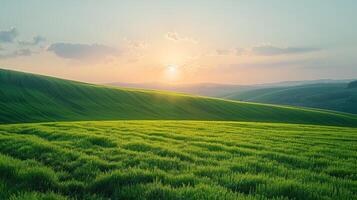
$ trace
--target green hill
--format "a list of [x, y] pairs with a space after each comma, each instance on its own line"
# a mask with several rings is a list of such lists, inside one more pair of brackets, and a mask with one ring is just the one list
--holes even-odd
[[356, 115], [351, 115], [318, 110], [248, 103], [180, 94], [165, 92], [119, 88], [102, 86], [25, 73], [6, 70], [0, 70], [0, 123], [60, 121], [89, 120], [139, 119], [158, 119], [213, 120], [235, 120], [242, 121], [277, 122], [353, 126], [357, 126], [357, 119]]
[[350, 82], [347, 86], [347, 88], [351, 89], [352, 88], [357, 88], [357, 80], [355, 81]]
[[124, 120], [108, 122], [68, 122], [0, 125], [0, 200], [107, 200], [121, 199], [130, 200], [253, 200], [333, 200], [337, 199], [350, 200], [356, 199], [357, 191], [357, 163], [356, 128], [326, 126], [239, 122], [165, 121]]
[[316, 84], [296, 86], [286, 87], [278, 87], [270, 88], [258, 89], [236, 93], [223, 97], [225, 98], [235, 100], [240, 100], [244, 101], [274, 104], [285, 105], [300, 106], [324, 109], [332, 110], [351, 113], [357, 114], [357, 88], [352, 87], [352, 82], [351, 84], [345, 83], [334, 83]]

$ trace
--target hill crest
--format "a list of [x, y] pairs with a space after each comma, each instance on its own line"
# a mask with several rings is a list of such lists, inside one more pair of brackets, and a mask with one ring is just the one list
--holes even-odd
[[357, 116], [321, 110], [253, 103], [249, 103], [197, 96], [167, 92], [120, 88], [97, 85], [26, 73], [7, 70], [0, 70], [0, 107], [0, 123], [38, 122], [57, 121], [102, 120], [141, 119], [182, 120], [209, 120], [271, 122], [327, 125], [350, 126], [357, 126]]

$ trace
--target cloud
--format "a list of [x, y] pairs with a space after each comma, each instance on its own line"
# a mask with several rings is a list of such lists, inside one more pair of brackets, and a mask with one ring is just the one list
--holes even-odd
[[295, 59], [271, 61], [264, 61], [252, 63], [240, 63], [227, 65], [225, 68], [227, 71], [227, 69], [250, 68], [289, 68], [287, 67], [294, 68], [308, 68], [324, 66], [327, 64], [323, 58], [307, 58], [303, 59]]
[[233, 52], [229, 49], [217, 49], [216, 52], [218, 55], [228, 55], [232, 53]]
[[295, 54], [299, 54], [313, 52], [321, 50], [321, 49], [316, 48], [302, 47], [285, 47], [287, 48], [278, 47], [270, 45], [263, 45], [259, 46], [256, 46], [251, 48], [251, 53], [255, 55], [270, 56], [278, 55]]
[[165, 36], [166, 38], [166, 39], [176, 42], [184, 41], [196, 44], [197, 42], [198, 44], [197, 40], [193, 39], [194, 38], [184, 37], [180, 35], [176, 32], [167, 32]]
[[[18, 32], [16, 28], [12, 27], [11, 29], [5, 30], [0, 31], [0, 42], [6, 43], [10, 43], [10, 44], [5, 46], [7, 47], [5, 48], [0, 47], [1, 54], [0, 55], [0, 59], [4, 59], [20, 57], [26, 56], [30, 56], [36, 53], [32, 48], [23, 48], [18, 45], [22, 43], [17, 40]], [[24, 42], [24, 44], [28, 45], [37, 44], [41, 42], [45, 38], [38, 36], [37, 36], [33, 38], [33, 41], [29, 42]]]
[[18, 33], [16, 29], [16, 28], [13, 27], [8, 30], [4, 30], [0, 31], [0, 42], [9, 43], [13, 43], [15, 39], [18, 35]]
[[243, 55], [247, 53], [247, 50], [243, 48], [235, 48], [234, 51], [235, 55], [239, 56]]
[[31, 56], [34, 52], [31, 50], [27, 48], [25, 49], [21, 49], [5, 54], [0, 54], [0, 59], [3, 59], [12, 58], [26, 56]]
[[126, 45], [129, 49], [133, 49], [137, 50], [144, 49], [148, 48], [148, 43], [144, 41], [138, 41], [132, 40], [125, 38], [123, 40]]
[[248, 51], [246, 49], [240, 48], [233, 48], [231, 49], [216, 49], [216, 54], [220, 56], [231, 55], [241, 56], [242, 55], [247, 53]]
[[103, 59], [109, 56], [111, 56], [116, 55], [120, 53], [117, 49], [104, 45], [98, 44], [86, 44], [66, 43], [52, 43], [46, 50], [54, 53], [58, 56], [63, 58], [70, 59], [82, 60], [91, 59]]
[[318, 48], [302, 47], [285, 47], [287, 48], [278, 47], [270, 45], [261, 45], [259, 46], [255, 46], [251, 48], [241, 48], [221, 49], [216, 49], [216, 55], [224, 56], [227, 55], [233, 55], [240, 56], [244, 55], [259, 56], [271, 56], [284, 55], [301, 54], [313, 52], [322, 50]]
[[180, 39], [179, 35], [175, 32], [169, 32], [166, 34], [166, 38], [170, 40], [176, 41], [180, 40]]
[[140, 60], [146, 55], [149, 44], [145, 41], [136, 40], [132, 40], [127, 38], [123, 38], [123, 42], [121, 48], [121, 53], [125, 56], [123, 56], [127, 62], [128, 63], [132, 63], [136, 62]]
[[32, 41], [19, 41], [19, 43], [20, 45], [29, 46], [37, 45], [46, 40], [47, 39], [39, 35], [38, 35], [34, 37], [33, 36]]

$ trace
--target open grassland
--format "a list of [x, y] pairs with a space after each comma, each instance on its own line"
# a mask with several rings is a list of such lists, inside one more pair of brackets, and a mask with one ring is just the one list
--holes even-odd
[[328, 126], [299, 125], [241, 122], [160, 121], [113, 121], [111, 122], [76, 122], [0, 125], [0, 199], [20, 200], [25, 199], [176, 199], [295, 199], [299, 200], [320, 199], [356, 199], [357, 191], [357, 129]]
[[0, 69], [0, 123], [38, 122], [53, 121], [101, 120], [135, 119], [134, 120], [144, 119], [177, 120], [183, 119], [188, 120], [228, 120], [266, 122], [277, 122], [322, 125], [353, 126], [357, 128], [357, 115], [348, 114], [322, 110], [318, 110], [253, 103], [248, 103], [180, 94], [165, 92], [119, 88], [102, 86], [71, 81], [56, 78]]

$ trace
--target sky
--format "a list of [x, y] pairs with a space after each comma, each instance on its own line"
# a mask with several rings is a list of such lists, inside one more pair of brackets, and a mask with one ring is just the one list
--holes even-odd
[[0, 0], [0, 68], [17, 70], [94, 83], [129, 82], [134, 83], [157, 82], [175, 84], [198, 83], [205, 82], [227, 84], [255, 84], [285, 81], [324, 79], [352, 79], [357, 77], [357, 1], [353, 0], [231, 0], [109, 0], [47, 0]]

